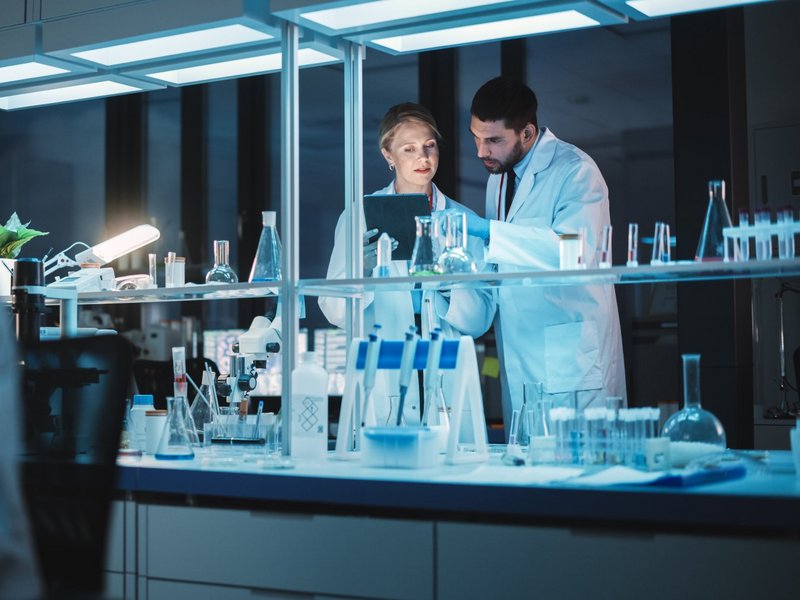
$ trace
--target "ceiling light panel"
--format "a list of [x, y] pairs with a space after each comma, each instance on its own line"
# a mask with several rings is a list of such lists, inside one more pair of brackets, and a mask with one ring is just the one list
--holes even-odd
[[98, 98], [145, 91], [164, 87], [112, 75], [83, 77], [42, 84], [14, 88], [0, 91], [0, 110], [12, 110]]
[[38, 46], [37, 25], [32, 24], [2, 30], [0, 34], [0, 86], [61, 76], [89, 71], [86, 67], [45, 56], [38, 53]]
[[762, 3], [770, 0], [629, 0], [625, 4], [649, 17], [657, 17], [696, 11], [725, 8], [747, 4]]
[[192, 0], [189, 7], [186, 0], [155, 0], [138, 4], [129, 4], [106, 10], [97, 10], [42, 23], [42, 49], [47, 54], [107, 67], [129, 66], [151, 61], [172, 58], [191, 58], [203, 53], [248, 46], [279, 38], [279, 27], [268, 14], [268, 0]]

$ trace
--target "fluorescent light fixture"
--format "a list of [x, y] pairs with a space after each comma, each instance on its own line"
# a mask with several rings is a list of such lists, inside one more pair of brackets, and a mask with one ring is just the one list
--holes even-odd
[[[276, 48], [275, 52], [243, 58], [226, 60], [210, 63], [171, 69], [150, 73], [144, 75], [174, 85], [183, 85], [201, 82], [273, 72], [280, 70], [282, 65], [280, 50]], [[300, 48], [298, 52], [298, 60], [301, 67], [337, 62], [342, 59], [312, 48]]]
[[112, 66], [167, 57], [176, 55], [263, 41], [273, 39], [272, 35], [241, 24], [232, 24], [195, 31], [106, 46], [84, 51], [72, 52], [73, 56], [107, 66]]
[[67, 85], [5, 95], [0, 95], [0, 110], [12, 110], [59, 103], [118, 95], [128, 93], [146, 91], [147, 87], [139, 87], [111, 80], [101, 80], [85, 83], [72, 81]]
[[572, 29], [600, 25], [598, 21], [575, 10], [558, 12], [455, 27], [370, 40], [372, 44], [381, 46], [397, 53], [414, 52], [423, 50], [523, 36], [568, 29]]
[[160, 233], [158, 229], [151, 225], [140, 225], [96, 245], [75, 255], [75, 262], [79, 264], [86, 263], [95, 263], [99, 265], [103, 265], [140, 248], [159, 239]]
[[69, 73], [68, 69], [57, 67], [32, 60], [14, 65], [0, 66], [0, 84], [4, 84], [14, 82]]
[[765, 2], [770, 0], [628, 0], [626, 3], [631, 7], [650, 17], [655, 17], [675, 14], [679, 13], [713, 9], [749, 4]]
[[446, 2], [431, 0], [376, 0], [370, 2], [300, 13], [301, 17], [334, 30], [339, 30], [385, 23], [402, 19], [415, 18], [463, 9], [478, 8], [503, 3], [510, 0], [450, 0]]

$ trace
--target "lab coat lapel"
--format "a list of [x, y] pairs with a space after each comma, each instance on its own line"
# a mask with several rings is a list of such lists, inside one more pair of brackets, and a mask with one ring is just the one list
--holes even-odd
[[511, 222], [524, 203], [526, 198], [531, 195], [537, 174], [547, 168], [552, 162], [555, 152], [557, 139], [547, 128], [541, 128], [540, 133], [541, 137], [532, 149], [533, 154], [524, 172], [519, 185], [516, 191], [506, 221]]

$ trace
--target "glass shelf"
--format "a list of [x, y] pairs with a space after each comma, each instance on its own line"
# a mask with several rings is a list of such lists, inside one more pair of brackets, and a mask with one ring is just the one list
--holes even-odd
[[644, 265], [636, 267], [617, 266], [604, 269], [561, 271], [524, 271], [501, 273], [484, 273], [415, 277], [400, 277], [381, 279], [341, 279], [337, 280], [315, 279], [300, 280], [297, 285], [298, 293], [305, 296], [357, 297], [366, 292], [411, 290], [409, 289], [438, 290], [457, 288], [486, 287], [492, 288], [514, 286], [536, 287], [585, 285], [684, 282], [800, 276], [800, 258], [791, 260], [752, 261], [746, 262], [708, 262], [680, 261], [656, 266]]

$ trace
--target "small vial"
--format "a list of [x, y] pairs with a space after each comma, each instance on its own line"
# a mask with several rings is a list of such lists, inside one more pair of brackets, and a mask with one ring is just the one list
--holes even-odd
[[390, 276], [390, 265], [392, 258], [392, 244], [391, 239], [386, 232], [383, 232], [378, 239], [377, 248], [377, 263], [372, 276], [383, 278]]
[[582, 252], [582, 239], [580, 234], [576, 233], [572, 234], [563, 234], [559, 235], [559, 248], [560, 270], [573, 270], [581, 268], [580, 263]]
[[610, 268], [612, 265], [612, 226], [609, 224], [603, 226], [601, 241], [601, 245], [599, 267], [602, 268]]
[[638, 223], [629, 223], [628, 228], [628, 240], [627, 259], [626, 266], [631, 267], [637, 267], [639, 263], [638, 262]]
[[794, 233], [793, 229], [794, 223], [794, 214], [791, 206], [786, 206], [779, 210], [777, 214], [777, 220], [779, 231], [778, 238], [779, 259], [793, 259], [795, 255]]
[[586, 227], [580, 227], [578, 231], [579, 237], [580, 238], [579, 242], [578, 267], [576, 268], [583, 269], [587, 269], [587, 256], [586, 247], [588, 238], [587, 229]]
[[771, 214], [768, 208], [762, 207], [755, 210], [755, 221], [754, 225], [760, 229], [756, 234], [756, 259], [760, 261], [763, 260], [770, 260], [772, 257], [772, 248], [770, 227], [771, 223]]
[[653, 242], [650, 265], [659, 265], [661, 264], [663, 235], [663, 222], [656, 222], [653, 238]]
[[[742, 232], [738, 239], [738, 256], [735, 257], [735, 260], [748, 261], [750, 257], [750, 251], [749, 236], [746, 232]], [[748, 228], [750, 225], [750, 217], [748, 209], [741, 209], [739, 212], [739, 228]]]
[[662, 223], [661, 234], [662, 234], [661, 243], [661, 261], [667, 264], [671, 262], [671, 251], [670, 228], [667, 223]]
[[157, 255], [154, 253], [149, 253], [148, 256], [150, 287], [154, 288], [158, 288], [157, 269]]

